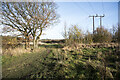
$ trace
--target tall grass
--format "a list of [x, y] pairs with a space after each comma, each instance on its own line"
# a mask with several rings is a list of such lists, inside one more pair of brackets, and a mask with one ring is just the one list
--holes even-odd
[[[3, 60], [3, 77], [6, 78], [29, 78], [65, 78], [84, 79], [86, 78], [94, 80], [96, 79], [98, 80], [108, 78], [113, 79], [119, 75], [119, 70], [120, 66], [115, 64], [116, 61], [116, 63], [118, 62], [120, 57], [119, 54], [114, 54], [117, 53], [117, 52], [115, 48], [84, 48], [80, 49], [74, 48], [69, 49], [70, 47], [71, 46], [64, 48], [55, 48], [55, 46], [48, 47], [48, 45], [46, 48], [42, 46], [33, 51], [29, 50], [30, 49], [24, 51], [24, 49], [20, 48], [16, 48], [6, 52], [6, 55], [11, 53], [13, 57], [9, 57], [7, 58], [4, 53]], [[22, 51], [19, 51], [20, 50]], [[19, 53], [16, 53], [17, 52]], [[27, 54], [24, 54], [25, 53]]]

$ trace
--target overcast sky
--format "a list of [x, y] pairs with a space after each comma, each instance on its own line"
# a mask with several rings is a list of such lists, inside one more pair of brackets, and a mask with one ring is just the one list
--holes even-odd
[[[62, 38], [62, 33], [64, 30], [64, 24], [66, 21], [67, 25], [67, 31], [71, 26], [72, 25], [78, 25], [78, 26], [83, 32], [84, 34], [87, 30], [91, 32], [92, 32], [92, 18], [89, 17], [89, 15], [97, 15], [95, 14], [101, 15], [105, 14], [105, 16], [106, 17], [102, 18], [102, 24], [105, 28], [110, 29], [113, 25], [117, 25], [118, 21], [118, 2], [57, 2], [58, 7], [57, 12], [60, 16], [60, 23], [56, 24], [58, 25], [52, 26], [44, 31], [45, 35], [43, 35], [42, 34], [41, 39], [62, 39], [63, 37]], [[99, 18], [95, 18], [95, 28], [99, 27]]]

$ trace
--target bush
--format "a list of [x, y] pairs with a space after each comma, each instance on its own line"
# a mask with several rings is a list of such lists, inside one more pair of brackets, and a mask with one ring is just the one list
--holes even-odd
[[69, 28], [68, 35], [68, 40], [69, 38], [68, 42], [71, 44], [72, 43], [82, 43], [83, 37], [83, 35], [81, 29], [78, 28], [77, 25], [72, 25], [72, 28]]
[[14, 48], [19, 44], [16, 37], [8, 36], [2, 36], [2, 40], [3, 48], [6, 48], [7, 49], [11, 47], [12, 48]]
[[120, 28], [118, 23], [118, 26], [113, 26], [111, 30], [112, 36], [112, 42], [119, 42], [119, 39], [120, 35], [119, 37], [120, 33]]
[[92, 34], [89, 34], [91, 33], [87, 31], [87, 32], [84, 38], [84, 43], [92, 43], [93, 42], [93, 38]]
[[108, 30], [102, 27], [99, 28], [98, 27], [94, 34], [93, 38], [94, 42], [101, 42], [99, 43], [107, 42], [111, 42], [112, 38], [112, 36], [110, 32], [108, 32]]

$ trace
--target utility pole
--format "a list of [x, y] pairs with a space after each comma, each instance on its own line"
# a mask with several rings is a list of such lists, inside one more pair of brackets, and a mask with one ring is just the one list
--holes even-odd
[[100, 27], [102, 27], [102, 18], [106, 16], [103, 14], [102, 16], [98, 16], [96, 13], [96, 17], [100, 17]]
[[95, 30], [94, 27], [94, 18], [97, 16], [88, 16], [93, 18], [93, 35]]
[[94, 15], [92, 16], [88, 16], [93, 18], [93, 35], [95, 31], [94, 22], [94, 18], [96, 17], [100, 17], [100, 27], [102, 27], [102, 18], [106, 16], [103, 14], [102, 16], [98, 16], [98, 15], [97, 13], [95, 17]]

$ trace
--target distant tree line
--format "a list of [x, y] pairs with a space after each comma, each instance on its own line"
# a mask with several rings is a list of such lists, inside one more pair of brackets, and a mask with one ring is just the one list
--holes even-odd
[[[65, 32], [64, 31], [63, 35], [66, 41], [66, 44], [69, 44], [74, 43], [72, 44], [77, 43], [103, 43], [118, 42], [119, 40], [119, 31], [120, 33], [119, 25], [115, 27], [114, 25], [111, 30], [110, 32], [109, 30], [104, 28], [105, 27], [99, 27], [95, 30], [94, 34], [89, 32], [88, 30], [86, 33], [83, 33], [81, 29], [76, 25], [72, 25], [71, 28], [70, 27], [68, 31], [64, 30]], [[66, 28], [66, 25], [65, 26]]]

